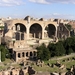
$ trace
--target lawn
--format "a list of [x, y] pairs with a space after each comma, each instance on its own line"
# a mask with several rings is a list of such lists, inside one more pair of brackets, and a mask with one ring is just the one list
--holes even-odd
[[[44, 71], [52, 72], [56, 72], [54, 71], [59, 72], [64, 72], [68, 69], [67, 68], [71, 68], [72, 65], [75, 65], [75, 60], [72, 60], [72, 57], [69, 57], [69, 61], [68, 59], [67, 61], [68, 58], [64, 58], [60, 57], [63, 59], [56, 60], [58, 59], [54, 58], [48, 61], [44, 61], [44, 63], [43, 67], [39, 66], [39, 67], [36, 65], [32, 65], [33, 68], [37, 71], [43, 71], [46, 72]], [[60, 63], [65, 65], [66, 66], [66, 69], [62, 70], [63, 69], [59, 69], [59, 67], [55, 66], [53, 68], [48, 66], [47, 63], [54, 64], [57, 62], [58, 60]], [[62, 61], [65, 60], [65, 62]], [[74, 56], [73, 55], [73, 57], [74, 57]], [[58, 56], [58, 58], [59, 58], [59, 57]]]
[[[38, 66], [36, 64], [33, 64], [31, 65], [36, 71], [42, 71], [42, 72], [46, 72], [47, 71], [47, 72], [55, 72], [56, 71], [56, 72], [61, 72], [62, 71], [62, 72], [65, 72], [66, 71], [66, 69], [64, 70], [60, 70], [59, 67], [55, 66], [54, 67], [50, 67], [47, 65], [49, 63], [51, 65], [51, 64], [55, 64], [58, 61], [62, 64], [66, 65], [66, 68], [71, 68], [72, 65], [75, 65], [75, 60], [72, 60], [72, 57], [75, 57], [75, 56], [71, 56], [67, 58], [63, 58], [63, 56], [62, 57], [55, 57], [51, 59], [49, 61], [44, 61], [44, 65], [42, 67], [41, 66]], [[13, 64], [11, 65], [11, 63], [13, 63], [13, 61], [9, 59], [7, 59], [5, 61], [0, 64], [0, 70], [2, 70], [2, 69], [7, 69], [8, 67], [13, 66], [13, 67], [22, 67], [19, 64]], [[69, 61], [67, 60], [68, 58], [71, 59]], [[65, 62], [62, 61], [65, 60]], [[62, 58], [61, 60], [60, 58]], [[65, 56], [66, 57], [66, 56]], [[59, 60], [58, 60], [59, 59]], [[2, 65], [1, 65], [2, 64]]]

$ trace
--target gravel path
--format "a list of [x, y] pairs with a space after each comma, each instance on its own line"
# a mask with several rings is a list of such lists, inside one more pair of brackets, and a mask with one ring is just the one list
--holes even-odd
[[74, 57], [75, 55], [75, 53], [71, 53], [73, 54], [67, 55], [60, 57], [51, 58], [50, 60], [59, 60], [67, 58]]

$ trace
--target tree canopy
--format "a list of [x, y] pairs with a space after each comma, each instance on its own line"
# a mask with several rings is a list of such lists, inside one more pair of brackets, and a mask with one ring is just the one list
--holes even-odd
[[38, 59], [44, 60], [48, 60], [50, 57], [50, 53], [48, 49], [48, 47], [47, 49], [45, 44], [40, 45], [42, 46], [37, 47], [37, 55]]
[[67, 30], [71, 31], [72, 27], [70, 24], [65, 24], [65, 26], [69, 29]]
[[9, 58], [10, 56], [9, 50], [4, 47], [6, 46], [0, 45], [1, 57], [1, 61], [5, 61], [5, 58]]
[[71, 37], [67, 38], [68, 39], [61, 41], [56, 42], [58, 43], [49, 43], [49, 44], [46, 48], [45, 44], [40, 45], [42, 46], [37, 47], [37, 52], [38, 50], [37, 57], [42, 60], [47, 60], [51, 57], [58, 56], [67, 55], [75, 52], [75, 37]]

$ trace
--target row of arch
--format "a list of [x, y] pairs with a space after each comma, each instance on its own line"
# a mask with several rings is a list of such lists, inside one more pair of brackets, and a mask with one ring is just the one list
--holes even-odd
[[31, 56], [36, 57], [37, 53], [38, 52], [32, 51], [34, 52], [28, 52], [24, 53], [26, 52], [18, 53], [18, 58], [27, 57], [33, 57]]
[[[48, 24], [48, 26], [44, 27], [43, 28], [42, 27], [40, 24], [36, 23], [34, 23], [34, 24], [30, 26], [29, 31], [29, 33], [31, 37], [40, 38], [41, 40], [42, 36], [42, 33], [44, 32], [45, 33], [45, 36], [52, 37], [54, 35], [55, 36], [56, 31], [56, 27], [52, 24]], [[27, 29], [26, 26], [20, 23], [16, 23], [15, 25], [15, 29], [14, 30], [18, 32], [27, 33]], [[44, 29], [45, 30], [43, 32], [43, 29], [44, 28]], [[19, 35], [17, 34], [16, 34], [17, 36]], [[23, 33], [22, 36], [24, 36]]]

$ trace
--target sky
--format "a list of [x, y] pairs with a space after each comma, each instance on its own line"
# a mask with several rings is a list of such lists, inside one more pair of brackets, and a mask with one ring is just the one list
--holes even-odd
[[19, 18], [25, 18], [26, 16], [30, 16], [36, 18], [44, 18], [48, 19], [53, 18], [68, 19], [75, 20], [75, 0], [0, 0], [0, 17], [3, 18], [1, 17], [6, 18], [6, 17]]

